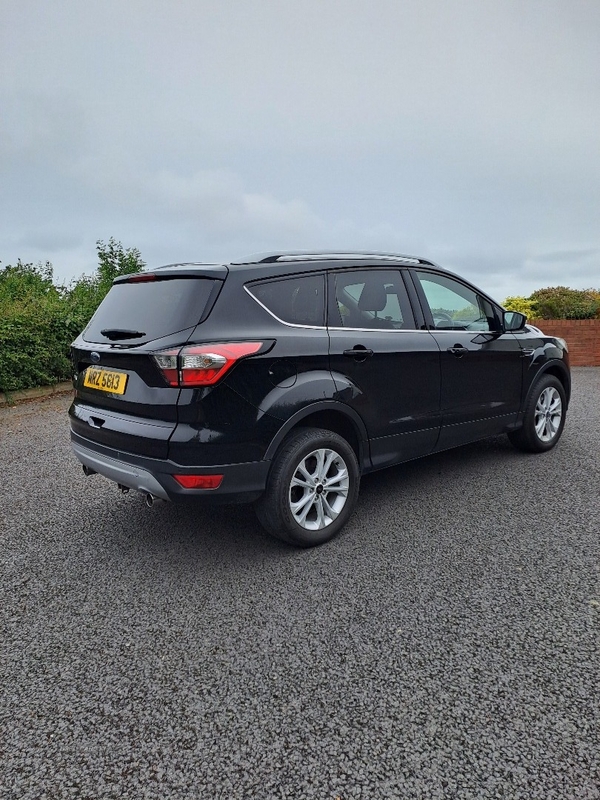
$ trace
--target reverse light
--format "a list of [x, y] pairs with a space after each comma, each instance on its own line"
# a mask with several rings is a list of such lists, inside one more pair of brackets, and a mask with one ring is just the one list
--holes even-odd
[[170, 386], [192, 387], [209, 386], [218, 382], [238, 360], [256, 353], [261, 349], [263, 342], [235, 342], [222, 344], [191, 345], [178, 349], [162, 351], [153, 355], [155, 361]]
[[178, 348], [160, 352], [153, 355], [154, 360], [166, 379], [170, 386], [179, 386], [178, 361], [178, 356], [181, 349]]
[[224, 476], [216, 474], [217, 475], [173, 475], [173, 477], [183, 488], [190, 489], [217, 489], [221, 484]]

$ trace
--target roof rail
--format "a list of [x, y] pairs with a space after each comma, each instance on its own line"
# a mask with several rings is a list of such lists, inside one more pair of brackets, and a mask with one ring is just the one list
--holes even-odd
[[159, 266], [152, 269], [154, 271], [162, 269], [182, 267], [203, 266], [222, 266], [224, 262], [176, 262], [168, 264]]
[[435, 266], [432, 262], [416, 257], [402, 254], [374, 251], [352, 251], [323, 250], [319, 251], [289, 251], [260, 253], [230, 262], [237, 265], [246, 264], [262, 264], [297, 261], [344, 260], [357, 260], [372, 259], [380, 261], [400, 261], [415, 264], [423, 264]]

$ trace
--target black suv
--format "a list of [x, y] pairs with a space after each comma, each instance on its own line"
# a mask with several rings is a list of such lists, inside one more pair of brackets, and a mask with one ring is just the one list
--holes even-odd
[[506, 311], [470, 283], [426, 260], [396, 254], [361, 253], [265, 253], [228, 264], [177, 264], [117, 279], [85, 330], [72, 345], [75, 398], [70, 410], [73, 449], [86, 474], [101, 473], [125, 490], [134, 489], [153, 499], [208, 498], [225, 502], [253, 502], [262, 525], [273, 535], [300, 546], [318, 545], [332, 538], [347, 521], [356, 503], [361, 474], [504, 432], [518, 449], [544, 452], [556, 445], [563, 428], [570, 392], [570, 375], [566, 343], [527, 325], [524, 315]]

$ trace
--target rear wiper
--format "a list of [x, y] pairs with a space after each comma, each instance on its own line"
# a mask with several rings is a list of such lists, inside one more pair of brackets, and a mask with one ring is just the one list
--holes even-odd
[[145, 332], [135, 331], [137, 330], [119, 329], [103, 329], [99, 332], [107, 338], [111, 340], [132, 339], [142, 338], [146, 335]]

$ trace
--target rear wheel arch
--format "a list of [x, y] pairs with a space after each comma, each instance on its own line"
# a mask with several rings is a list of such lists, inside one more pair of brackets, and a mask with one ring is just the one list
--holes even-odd
[[333, 431], [345, 439], [355, 452], [361, 470], [370, 465], [367, 431], [363, 421], [359, 415], [351, 409], [343, 407], [340, 403], [333, 401], [323, 403], [311, 404], [290, 417], [278, 432], [269, 446], [265, 455], [265, 460], [273, 460], [287, 438], [299, 428], [319, 428]]

